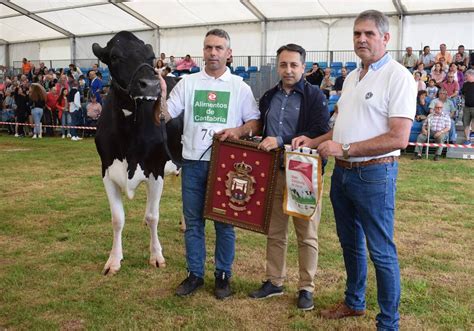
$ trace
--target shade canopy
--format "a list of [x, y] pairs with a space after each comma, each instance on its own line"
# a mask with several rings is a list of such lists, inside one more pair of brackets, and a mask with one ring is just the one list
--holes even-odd
[[11, 0], [0, 2], [0, 42], [6, 44], [71, 37], [78, 37], [118, 32], [122, 30], [137, 31], [183, 27], [193, 27], [237, 23], [250, 23], [308, 19], [306, 18], [329, 19], [351, 17], [366, 9], [376, 9], [390, 15], [401, 15], [405, 16], [437, 13], [474, 12], [474, 0], [432, 0], [428, 1], [418, 0], [367, 0], [363, 1], [349, 0], [191, 0], [140, 0], [134, 1], [108, 0]]

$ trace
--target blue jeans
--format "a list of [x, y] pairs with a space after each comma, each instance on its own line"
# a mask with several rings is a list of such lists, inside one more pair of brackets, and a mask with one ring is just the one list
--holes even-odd
[[43, 113], [43, 108], [33, 108], [31, 111], [34, 123], [34, 127], [33, 131], [35, 135], [40, 135], [41, 133], [41, 121]]
[[[72, 122], [71, 116], [70, 112], [64, 112], [62, 113], [61, 122], [62, 126], [70, 126]], [[61, 128], [62, 135], [66, 135], [67, 130], [70, 134], [71, 132], [70, 128], [69, 131], [65, 128]]]
[[[71, 117], [72, 126], [82, 126], [82, 117], [81, 110], [77, 110], [75, 111], [70, 113]], [[76, 136], [76, 137], [78, 136], [77, 131], [77, 129], [73, 128], [71, 128], [70, 132], [73, 137]]]
[[377, 288], [377, 296], [380, 312], [376, 317], [378, 330], [398, 330], [399, 314], [398, 310], [400, 299], [400, 274], [396, 247], [393, 240], [396, 181], [398, 170], [398, 162], [378, 164], [357, 168], [347, 169], [336, 165], [332, 176], [330, 196], [335, 215], [337, 232], [342, 249], [347, 276], [345, 296], [345, 303], [351, 308], [357, 310], [364, 310], [366, 305], [365, 296], [367, 273], [367, 261], [366, 244], [376, 272]]
[[451, 119], [451, 125], [449, 133], [449, 142], [453, 142], [456, 143], [457, 139], [457, 133], [455, 124], [455, 120], [453, 119]]
[[[199, 277], [204, 278], [206, 254], [205, 237], [205, 222], [203, 215], [209, 165], [209, 161], [197, 161], [185, 160], [182, 169], [182, 193], [183, 211], [185, 219], [186, 228], [185, 235], [186, 257], [188, 271]], [[224, 223], [214, 222], [216, 234], [215, 259], [215, 275], [218, 277], [225, 273], [226, 277], [230, 277], [235, 253], [235, 234], [233, 226]]]

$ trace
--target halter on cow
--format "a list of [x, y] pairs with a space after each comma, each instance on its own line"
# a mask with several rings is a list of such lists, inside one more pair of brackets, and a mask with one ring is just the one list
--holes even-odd
[[[121, 235], [125, 221], [125, 217], [121, 194], [124, 191], [131, 200], [140, 182], [147, 182], [147, 201], [144, 219], [150, 230], [150, 264], [157, 267], [166, 266], [157, 232], [159, 216], [159, 204], [162, 192], [165, 166], [169, 158], [164, 147], [163, 135], [154, 121], [154, 113], [160, 110], [161, 94], [160, 85], [152, 66], [155, 55], [150, 45], [146, 45], [130, 32], [122, 31], [115, 35], [104, 48], [95, 43], [92, 46], [93, 52], [100, 60], [108, 65], [112, 78], [111, 90], [105, 100], [99, 121], [95, 142], [102, 164], [102, 175], [111, 210], [114, 235], [112, 249], [108, 260], [104, 267], [104, 274], [114, 274], [119, 270], [123, 259]], [[169, 121], [166, 126], [167, 146], [176, 159], [180, 159], [182, 124], [181, 119]], [[173, 82], [167, 80], [168, 86], [174, 86]]]

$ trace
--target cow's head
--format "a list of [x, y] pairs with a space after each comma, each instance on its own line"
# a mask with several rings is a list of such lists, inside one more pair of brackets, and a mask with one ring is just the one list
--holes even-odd
[[120, 89], [134, 99], [155, 100], [160, 96], [160, 88], [159, 81], [156, 77], [153, 68], [154, 53], [152, 49], [151, 45], [145, 43], [133, 34], [127, 31], [121, 31], [114, 36], [107, 44], [107, 46], [103, 48], [95, 42], [92, 46], [93, 52], [100, 60], [108, 65], [113, 81]]

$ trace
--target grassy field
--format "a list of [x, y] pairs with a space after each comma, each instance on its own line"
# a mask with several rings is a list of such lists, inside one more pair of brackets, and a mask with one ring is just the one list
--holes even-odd
[[[288, 278], [285, 295], [263, 301], [251, 301], [246, 294], [258, 287], [264, 276], [265, 236], [241, 230], [237, 230], [237, 248], [233, 284], [235, 295], [229, 301], [221, 302], [213, 298], [213, 228], [208, 221], [208, 248], [206, 284], [196, 295], [184, 299], [174, 296], [174, 289], [185, 276], [183, 234], [179, 232], [180, 204], [180, 178], [167, 177], [161, 204], [159, 234], [167, 264], [166, 269], [153, 269], [148, 264], [149, 233], [142, 220], [145, 203], [144, 187], [140, 187], [134, 200], [125, 202], [127, 219], [123, 235], [124, 259], [120, 272], [114, 278], [100, 275], [112, 244], [112, 230], [108, 205], [100, 174], [100, 163], [92, 139], [74, 142], [53, 138], [38, 140], [12, 138], [4, 135], [0, 137], [0, 329], [23, 330], [140, 329], [236, 329], [253, 330], [278, 329], [357, 330], [374, 329], [374, 318], [378, 311], [373, 267], [369, 271], [367, 299], [369, 313], [362, 318], [328, 322], [317, 315], [320, 310], [341, 300], [344, 290], [345, 274], [331, 206], [328, 197], [329, 177], [325, 184], [322, 220], [319, 233], [320, 255], [314, 311], [303, 313], [295, 308], [297, 273], [297, 253], [295, 235], [291, 229], [288, 257]], [[405, 155], [401, 160], [397, 195], [396, 232], [402, 275], [401, 328], [407, 330], [472, 330], [474, 326], [474, 240], [474, 162], [464, 160], [412, 161]], [[333, 160], [326, 169], [328, 174], [332, 173]]]

